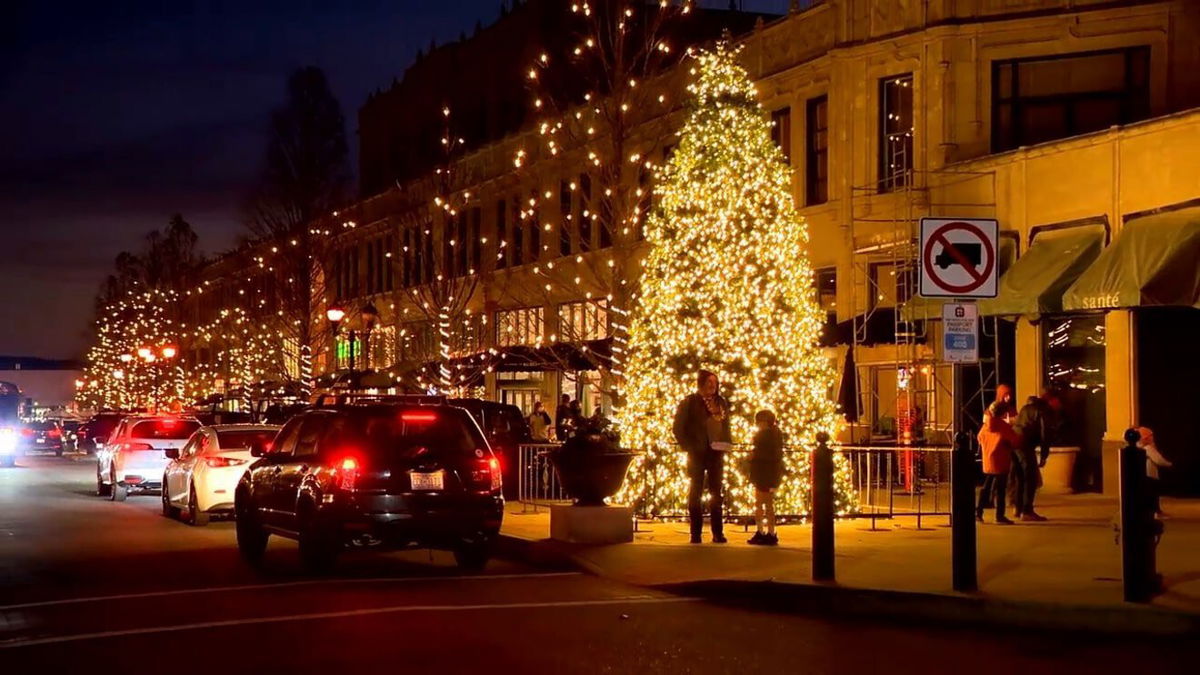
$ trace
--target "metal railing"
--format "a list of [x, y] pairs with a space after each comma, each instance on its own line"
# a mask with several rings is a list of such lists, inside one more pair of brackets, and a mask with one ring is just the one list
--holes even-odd
[[[901, 517], [916, 517], [918, 529], [925, 517], [950, 515], [950, 501], [952, 446], [873, 446], [839, 445], [834, 447], [835, 455], [840, 457], [839, 463], [849, 467], [851, 484], [857, 509], [844, 517], [870, 519], [873, 530], [877, 520]], [[519, 445], [518, 496], [523, 512], [534, 511], [549, 504], [566, 502], [571, 499], [564, 491], [549, 459], [549, 454], [561, 446], [557, 442]], [[753, 517], [753, 513], [742, 513], [726, 509], [726, 520], [738, 521]], [[746, 455], [751, 451], [745, 445], [736, 445], [729, 453], [733, 456]], [[740, 462], [732, 456], [726, 465], [726, 471], [736, 471]], [[785, 453], [808, 451], [785, 449]]]

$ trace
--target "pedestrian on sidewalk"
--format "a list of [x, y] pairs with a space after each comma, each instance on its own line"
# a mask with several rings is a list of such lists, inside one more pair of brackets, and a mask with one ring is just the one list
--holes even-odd
[[1140, 426], [1136, 428], [1140, 436], [1136, 446], [1145, 451], [1147, 456], [1147, 489], [1152, 507], [1156, 516], [1161, 518], [1165, 516], [1161, 509], [1160, 499], [1161, 491], [1159, 472], [1160, 467], [1170, 467], [1174, 464], [1161, 454], [1156, 445], [1153, 431], [1149, 427]]
[[697, 376], [697, 391], [687, 397], [678, 405], [673, 424], [673, 435], [683, 450], [687, 452], [687, 465], [690, 482], [688, 504], [692, 543], [701, 543], [703, 528], [703, 494], [706, 486], [709, 492], [712, 539], [714, 543], [727, 543], [723, 531], [723, 474], [725, 453], [731, 448], [731, 433], [728, 402], [719, 394], [719, 383], [716, 373], [702, 369]]
[[560, 442], [565, 441], [568, 437], [572, 428], [571, 405], [571, 397], [567, 394], [561, 394], [560, 402], [555, 411], [555, 427], [554, 427], [556, 439]]
[[1053, 389], [1045, 389], [1039, 397], [1030, 397], [1018, 414], [1012, 429], [1020, 436], [1020, 444], [1014, 449], [1009, 494], [1012, 498], [1015, 514], [1021, 521], [1040, 522], [1047, 520], [1035, 511], [1034, 504], [1037, 490], [1042, 484], [1041, 470], [1049, 456], [1053, 419], [1062, 404]]
[[1001, 524], [1013, 524], [1005, 515], [1006, 486], [1014, 449], [1020, 445], [1020, 438], [1012, 428], [1011, 421], [1015, 414], [1012, 389], [1009, 385], [1002, 384], [997, 388], [996, 399], [986, 410], [982, 426], [978, 433], [977, 438], [981, 446], [985, 478], [977, 502], [976, 519], [982, 523], [985, 507], [994, 500], [996, 510], [996, 523]]
[[750, 460], [750, 479], [755, 488], [756, 511], [756, 532], [747, 543], [753, 545], [777, 545], [775, 501], [775, 493], [782, 479], [784, 468], [783, 458], [784, 436], [777, 426], [775, 413], [768, 410], [761, 410], [754, 415], [757, 431], [754, 437], [752, 453]]
[[551, 419], [549, 415], [545, 410], [542, 402], [538, 399], [534, 404], [532, 413], [528, 416], [527, 420], [530, 428], [531, 438], [534, 442], [545, 443], [549, 441], [549, 430], [551, 423]]

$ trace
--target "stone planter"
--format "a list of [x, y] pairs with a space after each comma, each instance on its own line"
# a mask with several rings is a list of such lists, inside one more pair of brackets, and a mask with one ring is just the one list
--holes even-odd
[[600, 437], [583, 436], [570, 439], [561, 449], [550, 454], [550, 460], [566, 493], [575, 500], [575, 504], [581, 506], [604, 506], [604, 499], [615, 494], [621, 487], [634, 453], [612, 448]]
[[1043, 491], [1048, 494], [1065, 494], [1073, 491], [1072, 482], [1076, 460], [1080, 451], [1079, 447], [1051, 447], [1049, 456], [1045, 465], [1042, 470]]

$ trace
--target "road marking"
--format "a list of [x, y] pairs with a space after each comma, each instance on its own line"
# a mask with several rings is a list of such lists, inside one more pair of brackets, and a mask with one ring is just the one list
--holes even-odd
[[699, 598], [671, 597], [657, 597], [641, 595], [620, 598], [570, 601], [490, 604], [396, 606], [342, 611], [227, 620], [167, 626], [140, 628], [40, 638], [0, 641], [0, 649], [7, 649], [100, 639], [250, 625], [345, 618], [394, 613], [419, 612], [444, 612], [490, 610], [553, 608], [642, 604], [661, 604], [699, 602]]
[[476, 580], [487, 580], [581, 576], [582, 572], [549, 572], [543, 573], [494, 574], [486, 575], [350, 579], [323, 579], [276, 583], [185, 589], [64, 599], [33, 602], [0, 606], [0, 611], [40, 607], [98, 602], [113, 600], [123, 600], [214, 592], [228, 592], [331, 584], [402, 583], [423, 581]]

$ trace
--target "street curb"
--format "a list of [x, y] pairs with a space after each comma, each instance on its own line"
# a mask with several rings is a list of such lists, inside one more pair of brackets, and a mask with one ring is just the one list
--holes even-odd
[[[815, 584], [714, 579], [701, 581], [656, 585], [650, 588], [677, 595], [698, 598], [721, 604], [793, 614], [895, 622], [918, 622], [956, 627], [975, 627], [1168, 636], [1200, 636], [1200, 615], [1141, 606], [1083, 606], [1011, 601], [974, 595], [958, 595], [867, 589]], [[572, 546], [549, 540], [532, 540], [501, 533], [495, 551], [497, 556], [521, 561], [531, 565], [575, 569], [600, 577], [607, 577], [604, 570], [584, 557], [575, 555]]]

